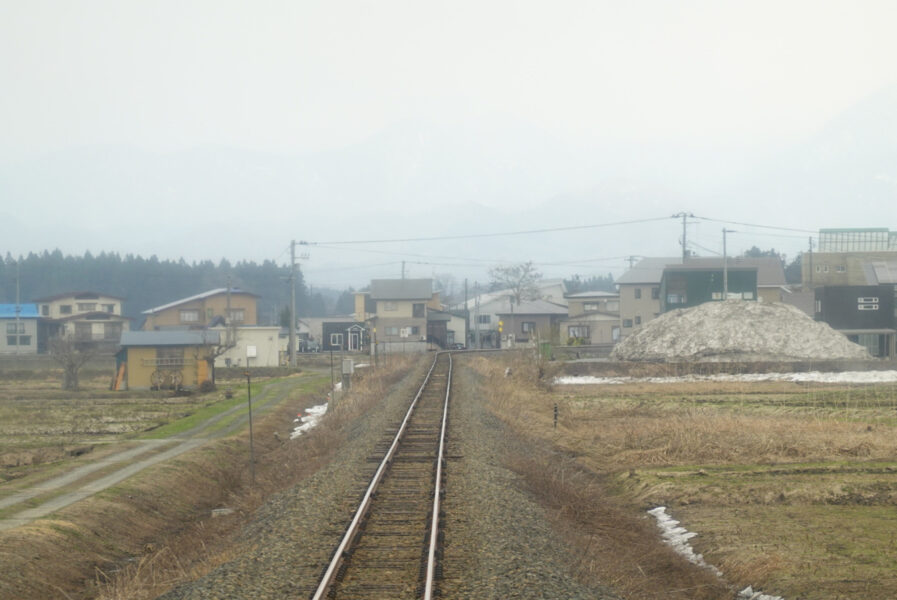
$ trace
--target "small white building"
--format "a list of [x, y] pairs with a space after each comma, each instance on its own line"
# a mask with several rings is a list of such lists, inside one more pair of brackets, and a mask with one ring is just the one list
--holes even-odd
[[[241, 326], [236, 328], [231, 332], [235, 337], [234, 346], [215, 358], [215, 367], [240, 366], [259, 367], [270, 367], [281, 366], [282, 358], [286, 355], [288, 341], [280, 336], [280, 326]], [[224, 326], [210, 328], [210, 330], [219, 332], [222, 342], [226, 341], [228, 332]]]

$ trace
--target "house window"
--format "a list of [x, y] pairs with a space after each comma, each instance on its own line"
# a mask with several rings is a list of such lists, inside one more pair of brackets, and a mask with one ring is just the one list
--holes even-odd
[[523, 333], [533, 333], [536, 328], [536, 322], [529, 322], [525, 321], [521, 323], [521, 329]]
[[19, 346], [30, 346], [31, 344], [31, 336], [29, 335], [22, 335], [24, 336], [19, 336], [18, 342], [19, 341]]
[[823, 265], [823, 270], [825, 273], [829, 272], [829, 268], [827, 264], [825, 265]]
[[118, 340], [121, 338], [122, 328], [122, 323], [104, 323], [104, 339], [109, 341]]
[[13, 335], [9, 335], [11, 336], [7, 336], [7, 346], [16, 346], [17, 344], [17, 336]]
[[615, 300], [611, 301], [607, 301], [605, 308], [608, 312], [618, 312], [619, 310], [619, 301]]
[[410, 334], [411, 335], [419, 335], [419, 326], [411, 326], [410, 328], [409, 326]]
[[42, 316], [49, 316], [49, 305], [44, 304], [41, 308], [41, 312]]
[[571, 338], [590, 339], [590, 326], [583, 326], [568, 326], [568, 337]]
[[640, 325], [642, 321], [641, 318], [641, 316], [635, 316], [634, 322], [636, 325]]
[[115, 311], [115, 305], [113, 304], [103, 304], [102, 306], [104, 311], [108, 313], [113, 314]]
[[632, 319], [623, 319], [622, 324], [624, 328], [631, 328], [633, 325]]
[[413, 317], [416, 318], [421, 318], [425, 317], [425, 303], [414, 303], [412, 307]]
[[659, 287], [652, 287], [651, 294], [652, 299], [656, 299], [655, 300], [659, 299], [660, 295], [660, 291]]
[[840, 272], [841, 273], [846, 272], [846, 267], [843, 265], [837, 265], [836, 268], [836, 272]]
[[343, 339], [343, 333], [331, 333], [330, 338], [330, 346], [337, 346], [342, 347]]
[[185, 363], [184, 348], [180, 347], [160, 347], [156, 349], [156, 366], [164, 367], [183, 366]]
[[184, 309], [180, 311], [180, 321], [186, 323], [199, 321], [199, 309]]
[[383, 303], [383, 307], [384, 311], [396, 311], [397, 309], [397, 303], [394, 301], [386, 301]]
[[97, 303], [93, 302], [91, 303], [77, 303], [77, 310], [80, 312], [88, 312], [96, 310]]
[[821, 271], [821, 267], [820, 265], [816, 265], [815, 267], [815, 271], [818, 273], [822, 272]]
[[[682, 304], [686, 303], [686, 298], [685, 294], [667, 294], [667, 304]], [[720, 293], [719, 299], [721, 299], [721, 295]]]
[[477, 323], [480, 324], [490, 324], [491, 322], [491, 315], [479, 315], [477, 318]]
[[636, 299], [640, 299], [642, 294], [641, 293], [641, 288], [635, 288], [634, 291], [634, 298]]
[[60, 314], [72, 314], [72, 306], [70, 305], [60, 305], [59, 310], [60, 308]]
[[399, 327], [395, 326], [388, 326], [390, 327], [385, 327], [385, 333], [386, 335], [397, 336], [399, 335]]
[[88, 341], [92, 340], [92, 328], [91, 323], [75, 323], [75, 338], [80, 341]]
[[25, 332], [25, 323], [23, 322], [15, 323], [17, 322], [8, 322], [6, 326], [6, 330], [8, 334], [23, 333]]
[[241, 309], [231, 309], [229, 312], [229, 321], [232, 322], [238, 322], [236, 323], [244, 322], [245, 318], [245, 313], [244, 309], [240, 308]]
[[585, 312], [589, 312], [598, 311], [599, 307], [598, 303], [584, 303], [583, 306], [583, 311]]

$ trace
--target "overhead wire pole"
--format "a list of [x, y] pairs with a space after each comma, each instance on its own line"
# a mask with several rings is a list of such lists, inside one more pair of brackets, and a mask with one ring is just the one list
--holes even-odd
[[682, 218], [682, 236], [681, 240], [682, 248], [682, 260], [684, 264], [688, 257], [687, 242], [687, 218], [694, 218], [693, 213], [680, 212], [672, 215], [672, 218]]
[[722, 232], [723, 234], [723, 258], [724, 262], [723, 267], [723, 300], [728, 300], [728, 280], [727, 257], [727, 248], [726, 239], [727, 233], [733, 233], [736, 231], [724, 228], [723, 228]]
[[295, 278], [296, 258], [295, 253], [296, 241], [291, 239], [290, 250], [290, 274], [289, 278], [290, 284], [290, 312], [289, 335], [289, 364], [291, 368], [296, 368], [296, 291]]

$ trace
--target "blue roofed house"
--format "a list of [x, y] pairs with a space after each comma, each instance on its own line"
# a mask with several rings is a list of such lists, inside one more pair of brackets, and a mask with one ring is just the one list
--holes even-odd
[[6, 333], [0, 339], [0, 354], [38, 354], [38, 340], [39, 316], [37, 304], [0, 304], [0, 330]]

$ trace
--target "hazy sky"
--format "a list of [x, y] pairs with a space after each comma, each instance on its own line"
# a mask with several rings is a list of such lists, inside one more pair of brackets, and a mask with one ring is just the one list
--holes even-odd
[[[99, 145], [126, 146], [161, 153], [216, 146], [280, 153], [312, 152], [359, 143], [399, 120], [412, 119], [449, 124], [499, 116], [526, 123], [558, 139], [580, 146], [626, 144], [711, 149], [764, 152], [814, 133], [836, 114], [897, 80], [897, 1], [752, 1], [600, 1], [351, 2], [253, 1], [90, 1], [0, 0], [0, 165], [15, 165], [53, 153]], [[35, 198], [50, 207], [61, 199]], [[87, 204], [85, 214], [105, 208]], [[44, 249], [14, 246], [13, 252]], [[91, 250], [104, 250], [101, 238]]]

